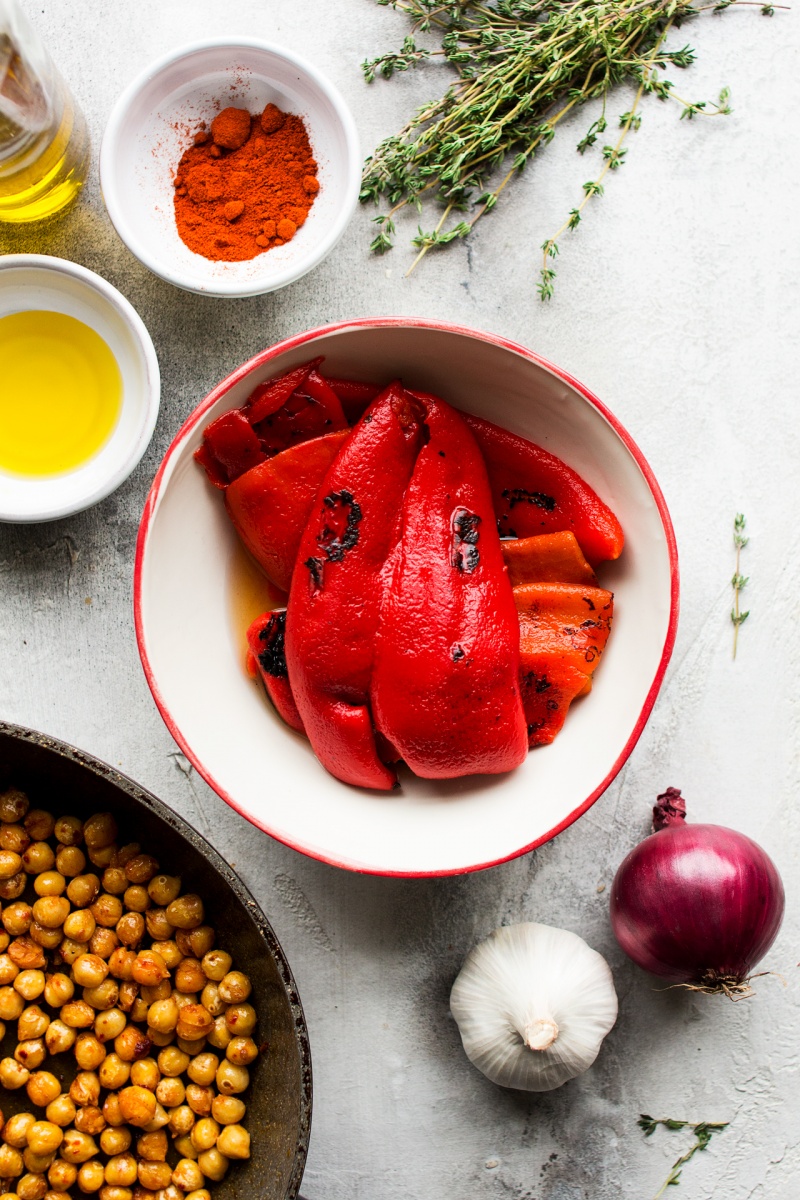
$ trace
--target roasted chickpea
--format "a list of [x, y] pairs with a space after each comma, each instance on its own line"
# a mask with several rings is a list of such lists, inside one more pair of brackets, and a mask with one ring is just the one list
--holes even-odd
[[29, 835], [22, 825], [2, 823], [0, 827], [0, 846], [5, 850], [9, 850], [21, 855], [30, 843], [31, 839]]
[[151, 1047], [151, 1041], [144, 1033], [132, 1025], [128, 1025], [115, 1040], [114, 1045], [116, 1053], [123, 1061], [130, 1062], [146, 1057]]
[[152, 1162], [145, 1160], [138, 1162], [138, 1178], [141, 1186], [152, 1191], [158, 1191], [170, 1185], [172, 1174], [172, 1168], [165, 1162]]
[[54, 1008], [60, 1008], [72, 999], [74, 994], [74, 985], [71, 979], [63, 973], [57, 972], [47, 976], [44, 989], [44, 998], [46, 1003]]
[[157, 860], [150, 855], [140, 853], [130, 858], [125, 865], [125, 874], [131, 883], [137, 885], [147, 885], [158, 872], [159, 865]]
[[33, 921], [29, 931], [29, 937], [35, 944], [44, 949], [49, 950], [54, 950], [59, 946], [63, 939], [63, 930], [60, 928], [48, 928], [40, 924], [36, 921]]
[[131, 1012], [140, 990], [140, 986], [131, 979], [123, 981], [120, 985], [119, 1006], [123, 1012]]
[[30, 1001], [38, 998], [45, 991], [45, 976], [44, 971], [29, 969], [21, 971], [15, 978], [12, 986], [25, 1000]]
[[99, 1079], [102, 1087], [111, 1090], [116, 1090], [127, 1084], [130, 1076], [130, 1063], [122, 1060], [115, 1052], [107, 1055], [98, 1068]]
[[19, 972], [19, 968], [13, 961], [7, 953], [2, 953], [0, 956], [0, 986], [5, 986], [12, 983]]
[[199, 993], [206, 986], [207, 980], [204, 974], [199, 960], [192, 958], [184, 958], [178, 966], [175, 974], [174, 983], [177, 990], [183, 993]]
[[151, 1058], [143, 1058], [133, 1063], [131, 1067], [131, 1083], [155, 1092], [161, 1078], [161, 1074], [156, 1061]]
[[191, 1130], [190, 1138], [193, 1146], [200, 1153], [213, 1147], [217, 1142], [220, 1132], [220, 1127], [213, 1118], [205, 1117], [198, 1120]]
[[99, 1191], [105, 1181], [103, 1164], [98, 1160], [90, 1160], [82, 1165], [79, 1170], [77, 1180], [78, 1186], [82, 1192], [89, 1194]]
[[100, 892], [100, 881], [97, 875], [92, 873], [75, 876], [67, 886], [67, 895], [73, 905], [79, 908], [84, 908], [93, 903], [96, 899]]
[[55, 864], [55, 854], [46, 841], [38, 840], [31, 843], [21, 856], [23, 870], [28, 874], [39, 874], [46, 871], [52, 870]]
[[206, 1178], [218, 1182], [225, 1176], [229, 1163], [228, 1158], [221, 1153], [218, 1148], [215, 1147], [200, 1154], [197, 1161], [201, 1171]]
[[157, 952], [145, 949], [138, 952], [132, 968], [132, 977], [139, 984], [151, 987], [155, 986], [163, 980], [167, 978], [169, 973], [163, 960]]
[[185, 1196], [185, 1200], [210, 1200], [210, 1192], [204, 1188], [195, 1190]]
[[13, 937], [18, 937], [28, 932], [33, 918], [33, 911], [31, 906], [23, 901], [17, 901], [3, 908], [2, 917], [2, 923], [7, 933]]
[[30, 1078], [30, 1072], [13, 1058], [7, 1057], [0, 1060], [0, 1086], [10, 1090], [15, 1090], [24, 1086]]
[[39, 1174], [25, 1173], [18, 1181], [16, 1187], [16, 1192], [20, 1200], [43, 1200], [48, 1189], [46, 1179], [43, 1174]]
[[208, 1036], [208, 1042], [217, 1049], [225, 1050], [232, 1039], [232, 1035], [226, 1024], [225, 1013], [215, 1018], [213, 1027]]
[[133, 858], [141, 852], [141, 845], [136, 842], [132, 842], [119, 847], [116, 851], [111, 862], [112, 867], [125, 868], [127, 863]]
[[157, 1060], [162, 1076], [176, 1077], [182, 1074], [188, 1066], [190, 1059], [188, 1055], [173, 1046], [168, 1046], [159, 1053]]
[[106, 1182], [113, 1186], [129, 1187], [137, 1182], [137, 1163], [133, 1154], [122, 1152], [110, 1158], [105, 1169]]
[[14, 1059], [29, 1070], [34, 1070], [41, 1066], [47, 1055], [46, 1047], [42, 1038], [19, 1042], [14, 1053]]
[[22, 860], [21, 855], [11, 850], [2, 849], [0, 852], [0, 879], [9, 879], [20, 872], [22, 868]]
[[17, 1026], [17, 1036], [20, 1041], [27, 1040], [44, 1036], [50, 1024], [50, 1017], [37, 1005], [30, 1005], [24, 1009], [19, 1018]]
[[111, 813], [106, 812], [93, 815], [83, 826], [83, 837], [87, 847], [94, 849], [106, 847], [115, 841], [118, 830], [116, 821]]
[[95, 919], [89, 911], [85, 909], [70, 912], [64, 923], [63, 930], [65, 936], [76, 942], [83, 944], [89, 942], [96, 929]]
[[74, 1121], [76, 1114], [76, 1107], [68, 1094], [62, 1094], [49, 1103], [45, 1111], [47, 1120], [55, 1125], [63, 1128], [70, 1125]]
[[[75, 1047], [75, 1057], [78, 1064], [83, 1070], [93, 1072], [99, 1067], [106, 1057], [105, 1046], [91, 1033], [86, 1032], [78, 1036]], [[86, 1104], [89, 1101], [81, 1101]]]
[[0, 1146], [0, 1178], [7, 1179], [14, 1178], [20, 1176], [24, 1169], [24, 1165], [22, 1157], [18, 1150], [8, 1145]]
[[187, 1073], [193, 1083], [203, 1086], [209, 1086], [214, 1082], [219, 1064], [219, 1057], [209, 1051], [198, 1055], [192, 1059], [187, 1068]]
[[186, 1102], [195, 1114], [201, 1117], [207, 1116], [210, 1113], [214, 1095], [214, 1090], [209, 1086], [203, 1086], [192, 1083], [186, 1087]]
[[155, 1114], [157, 1102], [154, 1093], [145, 1088], [138, 1086], [128, 1086], [119, 1093], [120, 1112], [127, 1123], [140, 1127], [147, 1125], [152, 1119]]
[[48, 1178], [52, 1187], [66, 1192], [76, 1182], [77, 1176], [77, 1167], [63, 1159], [59, 1158], [54, 1161], [48, 1171]]
[[[107, 1127], [100, 1136], [100, 1146], [102, 1151], [109, 1156], [118, 1156], [124, 1154], [130, 1147], [132, 1140], [132, 1135], [126, 1127], [122, 1126], [117, 1128]], [[135, 1159], [134, 1161], [134, 1173], [135, 1171]]]
[[232, 957], [226, 951], [218, 950], [211, 950], [203, 956], [201, 964], [205, 975], [208, 979], [218, 983], [222, 981], [231, 970], [232, 964]]
[[26, 1084], [26, 1089], [29, 1100], [37, 1107], [45, 1108], [53, 1100], [61, 1094], [61, 1083], [51, 1072], [40, 1070], [32, 1074]]
[[256, 1014], [254, 1008], [249, 1004], [243, 1003], [229, 1006], [224, 1015], [225, 1023], [233, 1036], [249, 1036], [253, 1032], [256, 1022]]
[[165, 908], [150, 908], [145, 914], [147, 930], [154, 942], [167, 941], [173, 938], [175, 930], [168, 920]]
[[98, 1076], [92, 1071], [80, 1071], [76, 1075], [69, 1089], [70, 1096], [77, 1106], [93, 1105], [98, 1102], [100, 1094], [100, 1082]]
[[102, 884], [105, 892], [115, 895], [122, 895], [128, 886], [128, 880], [123, 868], [114, 866], [110, 866], [104, 872], [102, 878]]
[[79, 845], [83, 840], [83, 824], [77, 817], [70, 815], [56, 818], [54, 829], [54, 834], [60, 844], [67, 845]]
[[215, 934], [213, 928], [207, 925], [202, 925], [191, 930], [178, 930], [175, 936], [178, 946], [187, 957], [203, 958], [205, 954], [211, 950], [215, 942]]
[[147, 1019], [149, 1027], [159, 1032], [171, 1032], [178, 1024], [178, 1007], [171, 998], [156, 1001], [149, 1007]]
[[247, 1066], [258, 1057], [259, 1050], [254, 1040], [248, 1037], [234, 1037], [226, 1049], [226, 1057], [230, 1063], [240, 1066]]
[[66, 1130], [60, 1150], [61, 1155], [68, 1163], [81, 1164], [98, 1155], [98, 1149], [92, 1137], [77, 1130]]
[[83, 953], [73, 964], [72, 971], [74, 982], [83, 987], [93, 987], [103, 982], [108, 974], [109, 968], [107, 962], [95, 954]]
[[95, 1018], [95, 1010], [83, 1000], [74, 1000], [62, 1006], [60, 1016], [63, 1023], [73, 1028], [88, 1028], [93, 1025]]
[[174, 1031], [161, 1033], [149, 1027], [148, 1033], [153, 1045], [160, 1049], [172, 1044], [175, 1040], [175, 1036]]
[[232, 1124], [226, 1126], [222, 1131], [217, 1142], [217, 1147], [227, 1159], [246, 1159], [250, 1157], [250, 1134], [239, 1124]]
[[172, 1173], [172, 1182], [185, 1192], [196, 1190], [202, 1187], [204, 1181], [204, 1177], [197, 1163], [188, 1158], [182, 1158], [177, 1164]]
[[28, 1134], [36, 1122], [36, 1118], [32, 1113], [24, 1112], [12, 1116], [5, 1125], [2, 1135], [4, 1141], [10, 1146], [21, 1149], [28, 1145]]
[[134, 1002], [130, 1012], [130, 1017], [132, 1021], [138, 1024], [145, 1023], [149, 1007], [148, 1003], [143, 997], [139, 997]]
[[180, 930], [190, 930], [202, 925], [204, 916], [204, 907], [201, 898], [195, 894], [187, 894], [172, 901], [167, 907], [167, 918], [171, 925]]
[[70, 902], [66, 897], [58, 895], [45, 895], [36, 900], [33, 906], [33, 918], [41, 926], [47, 929], [57, 929], [61, 928], [70, 912]]
[[58, 1019], [51, 1022], [45, 1033], [45, 1043], [50, 1054], [55, 1055], [62, 1053], [72, 1048], [76, 1040], [77, 1035], [75, 1029], [68, 1026], [62, 1020]]
[[105, 960], [109, 959], [113, 953], [119, 946], [119, 940], [114, 930], [110, 928], [100, 927], [95, 930], [89, 943], [89, 947], [90, 951]]
[[98, 849], [88, 849], [88, 855], [89, 861], [99, 870], [103, 871], [112, 864], [118, 849], [115, 842], [105, 847]]
[[198, 1154], [191, 1142], [190, 1136], [186, 1135], [174, 1139], [173, 1143], [175, 1151], [183, 1158], [188, 1158], [194, 1161], [198, 1158]]
[[99, 1135], [107, 1125], [104, 1117], [100, 1108], [95, 1105], [93, 1106], [84, 1106], [77, 1111], [74, 1123], [77, 1130], [92, 1135]]
[[0, 794], [0, 821], [14, 823], [22, 820], [28, 811], [30, 802], [26, 794], [17, 788], [13, 787]]
[[181, 885], [180, 877], [163, 874], [158, 874], [150, 879], [147, 890], [153, 903], [160, 907], [165, 907], [180, 895]]
[[187, 1004], [180, 1008], [176, 1030], [178, 1038], [188, 1041], [197, 1041], [206, 1037], [212, 1031], [214, 1020], [205, 1008], [199, 1004]]
[[182, 1081], [177, 1078], [166, 1077], [160, 1080], [156, 1089], [156, 1095], [157, 1101], [168, 1109], [174, 1108], [183, 1104], [185, 1099], [185, 1087]]
[[155, 1132], [160, 1130], [169, 1123], [170, 1116], [165, 1108], [157, 1102], [156, 1105], [156, 1111], [153, 1118], [144, 1128], [145, 1132]]
[[183, 959], [183, 955], [174, 941], [170, 940], [164, 941], [152, 941], [151, 949], [160, 954], [166, 964], [167, 968], [171, 970], [178, 966]]
[[217, 1095], [212, 1102], [212, 1117], [221, 1125], [239, 1124], [246, 1113], [246, 1106], [238, 1097], [231, 1095]]
[[132, 1200], [134, 1193], [130, 1188], [106, 1185], [99, 1192], [99, 1200]]
[[107, 979], [96, 987], [84, 988], [82, 995], [84, 1000], [95, 1010], [104, 1011], [112, 1008], [117, 1004], [119, 997], [119, 986], [115, 980]]
[[49, 811], [38, 809], [30, 809], [24, 819], [24, 828], [35, 841], [43, 841], [53, 836], [55, 825], [55, 818]]
[[220, 997], [218, 985], [212, 982], [208, 982], [204, 986], [200, 995], [200, 1001], [210, 1014], [211, 1016], [215, 1018], [223, 1014], [228, 1006]]
[[64, 877], [73, 878], [82, 874], [86, 866], [86, 855], [76, 846], [60, 846], [56, 854], [55, 863], [56, 868]]
[[118, 1008], [113, 1007], [99, 1013], [94, 1023], [94, 1031], [98, 1041], [103, 1043], [114, 1040], [126, 1027], [127, 1021], [126, 1015]]
[[44, 1200], [73, 1200], [68, 1192], [63, 1192], [55, 1190], [51, 1189], [46, 1192]]
[[144, 1134], [138, 1138], [136, 1147], [139, 1157], [147, 1161], [162, 1162], [166, 1160], [168, 1148], [168, 1139], [165, 1130], [158, 1131]]
[[57, 959], [70, 966], [81, 954], [86, 952], [86, 946], [70, 938], [64, 937], [58, 948]]
[[106, 893], [101, 893], [92, 905], [90, 910], [99, 926], [110, 929], [115, 927], [123, 914], [123, 906], [119, 897]]
[[169, 1116], [169, 1126], [173, 1133], [176, 1137], [189, 1135], [197, 1119], [195, 1114], [188, 1105], [181, 1105], [171, 1110]]
[[122, 1114], [119, 1102], [119, 1094], [115, 1092], [108, 1094], [104, 1102], [102, 1111], [108, 1125], [117, 1127], [125, 1125], [125, 1120]]
[[27, 885], [27, 876], [23, 871], [7, 880], [0, 881], [0, 897], [3, 901], [16, 900], [23, 894]]
[[110, 973], [116, 978], [125, 981], [132, 979], [132, 967], [136, 957], [135, 952], [124, 947], [120, 946], [114, 950], [108, 961]]

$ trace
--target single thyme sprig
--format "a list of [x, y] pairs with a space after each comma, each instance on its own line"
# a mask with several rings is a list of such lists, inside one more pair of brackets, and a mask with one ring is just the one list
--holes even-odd
[[740, 558], [742, 549], [747, 546], [749, 539], [744, 533], [746, 522], [744, 514], [737, 514], [734, 523], [734, 545], [736, 549], [736, 556], [735, 571], [731, 581], [734, 592], [734, 603], [731, 613], [731, 619], [734, 626], [733, 653], [733, 658], [736, 658], [739, 628], [750, 615], [750, 610], [742, 611], [740, 607], [740, 594], [749, 581], [749, 577], [743, 576], [740, 571]]
[[[364, 165], [361, 202], [386, 200], [389, 209], [373, 219], [379, 228], [370, 248], [378, 254], [392, 248], [396, 214], [409, 205], [421, 213], [428, 202], [441, 204], [442, 218], [427, 232], [420, 224], [413, 243], [419, 251], [410, 270], [431, 250], [467, 236], [483, 215], [493, 209], [505, 188], [555, 135], [558, 124], [571, 110], [591, 100], [602, 101], [602, 110], [578, 145], [581, 155], [593, 148], [607, 127], [606, 106], [611, 89], [627, 82], [637, 89], [632, 107], [619, 118], [620, 130], [616, 143], [602, 145], [602, 165], [596, 177], [583, 185], [583, 197], [557, 232], [543, 243], [543, 266], [538, 290], [543, 301], [552, 295], [559, 235], [577, 228], [589, 199], [603, 194], [605, 176], [622, 165], [626, 151], [622, 142], [641, 125], [640, 102], [647, 94], [678, 103], [682, 118], [730, 113], [728, 89], [722, 91], [716, 105], [684, 99], [661, 73], [669, 67], [688, 68], [695, 59], [691, 47], [665, 48], [668, 32], [699, 13], [716, 12], [747, 0], [561, 0], [377, 0], [408, 15], [414, 24], [401, 49], [362, 64], [367, 82], [413, 68], [434, 57], [442, 57], [457, 70], [457, 77], [442, 96], [422, 106], [400, 131], [384, 140]], [[417, 45], [416, 33], [435, 30], [442, 37], [440, 50]], [[755, 5], [770, 16], [776, 5]]]
[[706, 1149], [714, 1134], [726, 1128], [730, 1122], [701, 1122], [693, 1125], [689, 1122], [672, 1119], [655, 1119], [647, 1114], [641, 1114], [637, 1123], [647, 1137], [651, 1136], [659, 1125], [670, 1130], [681, 1130], [687, 1128], [693, 1132], [696, 1140], [687, 1152], [675, 1161], [666, 1180], [653, 1199], [659, 1200], [669, 1185], [679, 1185], [682, 1168], [698, 1152]]

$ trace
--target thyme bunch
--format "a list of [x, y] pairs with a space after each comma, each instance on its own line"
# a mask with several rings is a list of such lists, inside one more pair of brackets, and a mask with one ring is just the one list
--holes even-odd
[[728, 1127], [729, 1122], [701, 1122], [696, 1124], [674, 1119], [655, 1119], [647, 1114], [641, 1114], [637, 1123], [644, 1132], [645, 1137], [651, 1136], [659, 1125], [673, 1131], [688, 1128], [695, 1135], [695, 1142], [686, 1153], [678, 1158], [673, 1165], [667, 1178], [653, 1199], [658, 1200], [670, 1185], [678, 1185], [683, 1166], [690, 1161], [695, 1154], [706, 1149], [714, 1134]]
[[746, 520], [743, 514], [736, 514], [734, 522], [734, 544], [736, 551], [735, 569], [731, 582], [734, 592], [734, 601], [731, 613], [731, 620], [734, 627], [733, 656], [735, 660], [737, 649], [739, 627], [750, 615], [749, 610], [744, 611], [740, 610], [740, 593], [749, 581], [749, 577], [742, 576], [740, 568], [741, 551], [749, 543], [749, 538], [745, 536]]
[[[362, 63], [367, 82], [413, 68], [434, 57], [443, 57], [458, 74], [442, 96], [422, 106], [399, 132], [386, 138], [365, 162], [360, 201], [386, 202], [387, 210], [373, 219], [379, 227], [370, 249], [379, 254], [392, 247], [398, 213], [409, 206], [422, 213], [426, 202], [433, 201], [443, 209], [437, 224], [425, 231], [421, 224], [411, 243], [419, 250], [409, 274], [429, 251], [467, 236], [480, 218], [495, 207], [503, 190], [554, 137], [559, 123], [574, 109], [598, 99], [602, 109], [576, 147], [582, 155], [598, 145], [601, 160], [593, 178], [583, 184], [581, 198], [558, 230], [542, 244], [543, 257], [538, 290], [542, 301], [552, 297], [560, 235], [579, 226], [589, 200], [603, 195], [606, 176], [624, 163], [626, 138], [641, 125], [640, 103], [648, 94], [679, 105], [681, 119], [729, 114], [729, 91], [723, 88], [716, 103], [685, 99], [662, 73], [669, 68], [688, 68], [696, 57], [690, 46], [666, 49], [667, 34], [687, 19], [705, 12], [717, 12], [751, 0], [552, 0], [376, 0], [406, 14], [414, 23], [400, 50]], [[618, 117], [618, 136], [609, 136], [608, 96], [615, 87], [628, 83], [637, 89], [630, 109]], [[417, 34], [431, 31], [441, 35], [439, 50], [417, 43]], [[767, 15], [774, 13], [774, 5], [755, 3]]]

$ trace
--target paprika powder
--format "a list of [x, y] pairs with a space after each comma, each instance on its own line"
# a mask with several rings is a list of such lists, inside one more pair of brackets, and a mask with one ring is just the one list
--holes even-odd
[[174, 178], [174, 208], [178, 234], [191, 251], [215, 261], [244, 261], [290, 241], [304, 222], [319, 190], [317, 165], [303, 119], [269, 104], [261, 115], [252, 116], [246, 109], [231, 107], [222, 110], [211, 123], [210, 130], [202, 129], [195, 134], [193, 144], [183, 153]]

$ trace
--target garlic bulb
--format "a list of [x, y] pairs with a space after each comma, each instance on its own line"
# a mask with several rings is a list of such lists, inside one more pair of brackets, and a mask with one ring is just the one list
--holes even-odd
[[552, 1090], [587, 1069], [597, 1056], [603, 1039], [615, 1023], [618, 1005], [611, 972], [605, 960], [574, 933], [537, 923], [500, 927], [470, 952], [452, 988], [450, 1003], [468, 1057], [490, 1080], [503, 1086], [531, 1091]]

